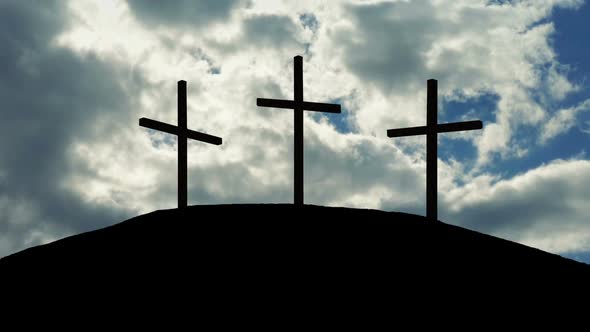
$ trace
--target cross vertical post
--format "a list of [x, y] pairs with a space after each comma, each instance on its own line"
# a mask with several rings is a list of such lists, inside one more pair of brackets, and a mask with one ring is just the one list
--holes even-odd
[[303, 84], [302, 61], [302, 57], [297, 55], [294, 59], [294, 142], [294, 204], [298, 206], [304, 206], [304, 149], [303, 106]]
[[433, 79], [429, 79], [427, 82], [427, 130], [426, 141], [427, 158], [426, 165], [427, 169], [426, 188], [427, 219], [435, 221], [437, 220], [437, 135], [438, 137], [437, 126], [438, 122], [437, 117], [437, 80]]
[[178, 172], [178, 207], [182, 208], [187, 206], [187, 174], [188, 170], [187, 157], [187, 139], [186, 135], [187, 125], [187, 82], [183, 80], [178, 82], [178, 99], [177, 103], [178, 115]]

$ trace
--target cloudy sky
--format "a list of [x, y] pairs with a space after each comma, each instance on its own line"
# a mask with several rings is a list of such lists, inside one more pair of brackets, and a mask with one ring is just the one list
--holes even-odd
[[292, 99], [293, 56], [304, 56], [304, 97], [310, 101], [340, 103], [344, 112], [339, 115], [305, 114], [305, 158], [306, 204], [367, 208], [425, 214], [425, 137], [387, 139], [386, 129], [426, 124], [426, 79], [439, 79], [439, 122], [482, 119], [485, 130], [439, 135], [439, 219], [590, 263], [590, 95], [590, 49], [587, 45], [590, 5], [581, 0], [543, 0], [285, 1], [271, 0], [85, 1], [0, 0], [0, 198], [0, 256], [69, 235], [110, 225], [136, 215], [176, 206], [176, 139], [138, 126], [138, 119], [143, 116], [175, 124], [177, 80], [188, 80], [188, 127], [224, 138], [223, 146], [189, 142], [189, 204], [292, 202], [292, 111], [256, 107], [256, 97]]

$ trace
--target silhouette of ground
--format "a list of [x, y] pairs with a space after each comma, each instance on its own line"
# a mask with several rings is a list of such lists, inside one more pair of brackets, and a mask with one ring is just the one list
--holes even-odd
[[73, 236], [41, 246], [31, 248], [0, 259], [0, 277], [15, 279], [34, 276], [38, 281], [50, 278], [62, 285], [97, 282], [116, 285], [118, 289], [133, 288], [150, 293], [164, 289], [189, 294], [196, 299], [213, 303], [236, 298], [262, 298], [277, 304], [286, 298], [325, 295], [329, 300], [375, 297], [392, 301], [403, 295], [445, 291], [447, 295], [458, 293], [482, 295], [484, 289], [539, 290], [553, 289], [558, 291], [585, 288], [590, 276], [590, 266], [522, 245], [440, 222], [431, 224], [422, 217], [408, 214], [371, 210], [309, 206], [297, 208], [292, 205], [231, 205], [193, 206], [183, 209], [162, 210], [136, 217], [109, 227]]

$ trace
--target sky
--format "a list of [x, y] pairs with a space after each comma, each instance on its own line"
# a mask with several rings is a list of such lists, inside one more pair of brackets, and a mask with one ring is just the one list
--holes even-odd
[[305, 113], [305, 202], [309, 204], [386, 210], [425, 215], [425, 137], [387, 138], [386, 129], [426, 125], [426, 80], [433, 78], [439, 81], [439, 123], [481, 119], [484, 130], [439, 134], [439, 220], [590, 263], [590, 90], [587, 83], [590, 72], [589, 24], [590, 6], [582, 0], [534, 0], [494, 1], [472, 0], [358, 1], [198, 0], [158, 1], [86, 0], [34, 1], [0, 0], [0, 133], [0, 257], [39, 244], [114, 224], [137, 215], [176, 206], [176, 138], [138, 126], [140, 116], [176, 124], [177, 80], [188, 81], [188, 128], [224, 138], [221, 147], [192, 141], [188, 145], [188, 204], [291, 203], [293, 195], [293, 116], [291, 111], [256, 107], [256, 97], [293, 99], [293, 56], [303, 56], [304, 100], [342, 104], [342, 114]]

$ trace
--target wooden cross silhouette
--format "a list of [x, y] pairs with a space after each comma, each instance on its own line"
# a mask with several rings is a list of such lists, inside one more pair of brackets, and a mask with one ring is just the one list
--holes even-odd
[[482, 129], [483, 125], [480, 120], [472, 121], [438, 124], [437, 115], [437, 80], [431, 79], [427, 83], [427, 125], [425, 126], [396, 129], [391, 129], [387, 130], [388, 137], [397, 137], [419, 135], [426, 135], [427, 139], [426, 150], [427, 148], [427, 158], [426, 165], [427, 169], [426, 186], [427, 219], [430, 221], [437, 221], [437, 133], [460, 131]]
[[187, 129], [187, 82], [183, 80], [178, 81], [178, 126], [176, 126], [146, 118], [139, 118], [139, 124], [140, 126], [172, 134], [178, 136], [178, 207], [182, 208], [187, 206], [187, 139], [192, 139], [216, 145], [222, 145], [222, 138]]
[[294, 56], [294, 100], [285, 100], [257, 98], [257, 106], [290, 109], [294, 109], [294, 204], [297, 206], [303, 206], [304, 202], [304, 178], [303, 167], [304, 163], [303, 146], [303, 110], [312, 111], [334, 113], [341, 113], [341, 108], [339, 104], [333, 104], [309, 102], [303, 100], [303, 85], [302, 56]]

